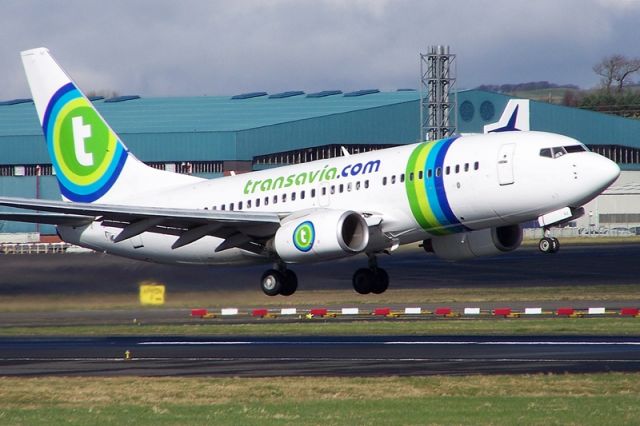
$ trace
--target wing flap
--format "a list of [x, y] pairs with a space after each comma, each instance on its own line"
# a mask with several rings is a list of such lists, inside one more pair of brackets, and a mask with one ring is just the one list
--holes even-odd
[[67, 214], [45, 213], [33, 213], [11, 212], [0, 212], [0, 220], [33, 223], [56, 225], [81, 226], [91, 223], [94, 219], [92, 216], [88, 216]]
[[38, 213], [0, 213], [0, 219], [10, 220], [61, 225], [85, 225], [97, 220], [105, 226], [123, 228], [116, 238], [118, 242], [134, 237], [144, 232], [153, 232], [178, 236], [174, 249], [190, 244], [208, 235], [214, 236], [225, 240], [223, 249], [245, 245], [251, 243], [254, 250], [274, 234], [280, 226], [280, 214], [268, 212], [224, 211], [164, 208], [102, 204], [74, 203], [34, 199], [0, 197], [0, 205], [30, 210], [38, 210]]

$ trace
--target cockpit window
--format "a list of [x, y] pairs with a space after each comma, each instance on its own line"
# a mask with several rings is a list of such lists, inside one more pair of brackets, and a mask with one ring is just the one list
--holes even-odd
[[582, 152], [587, 151], [586, 147], [583, 145], [568, 145], [570, 146], [565, 146], [564, 148], [568, 154], [569, 153]]
[[563, 147], [554, 147], [553, 149], [552, 147], [553, 154], [553, 158], [558, 158], [566, 154], [567, 153]]
[[540, 156], [545, 157], [552, 158], [551, 148], [545, 148], [540, 150]]
[[585, 145], [580, 144], [578, 145], [570, 145], [562, 147], [544, 148], [540, 150], [540, 156], [550, 158], [558, 158], [566, 154], [589, 151], [588, 150]]

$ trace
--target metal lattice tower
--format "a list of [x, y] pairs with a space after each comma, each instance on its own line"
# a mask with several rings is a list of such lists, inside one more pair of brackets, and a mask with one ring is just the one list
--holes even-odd
[[456, 55], [450, 53], [449, 46], [430, 46], [428, 54], [420, 54], [421, 64], [420, 112], [421, 120], [421, 134], [422, 140], [435, 140], [453, 135], [457, 128], [457, 93], [453, 90], [456, 80], [456, 66], [455, 61]]

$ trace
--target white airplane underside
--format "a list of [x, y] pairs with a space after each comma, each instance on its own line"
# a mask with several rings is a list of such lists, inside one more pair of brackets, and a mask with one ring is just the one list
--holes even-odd
[[[352, 285], [360, 293], [383, 293], [390, 282], [386, 272], [377, 266], [376, 254], [395, 250], [400, 245], [422, 241], [426, 250], [451, 260], [498, 254], [516, 249], [522, 241], [521, 223], [537, 219], [545, 229], [582, 215], [581, 206], [598, 195], [616, 179], [620, 170], [614, 162], [592, 152], [575, 140], [558, 134], [501, 129], [491, 134], [462, 136], [209, 180], [156, 170], [136, 159], [44, 47], [22, 52], [23, 63], [64, 201], [1, 197], [0, 204], [24, 210], [0, 214], [0, 219], [55, 224], [63, 241], [119, 256], [161, 263], [220, 264], [274, 263], [274, 267], [264, 273], [260, 284], [266, 295], [291, 294], [297, 289], [297, 278], [287, 264], [324, 261], [365, 253], [370, 265], [355, 272]], [[557, 240], [546, 237], [540, 241], [541, 250], [552, 253], [559, 248]]]

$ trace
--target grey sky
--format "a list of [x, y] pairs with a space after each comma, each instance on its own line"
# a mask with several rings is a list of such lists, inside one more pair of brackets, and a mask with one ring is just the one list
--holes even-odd
[[65, 0], [57, 1], [2, 0], [0, 6], [0, 99], [30, 96], [19, 57], [20, 50], [46, 46], [83, 89], [115, 90], [122, 94], [140, 94], [145, 96], [216, 95], [262, 90], [267, 91], [377, 88], [391, 90], [419, 85], [419, 53], [432, 44], [449, 44], [458, 56], [458, 88], [471, 88], [483, 83], [510, 83], [542, 80], [591, 87], [599, 82], [590, 67], [606, 54], [617, 53], [640, 58], [640, 0], [492, 0], [488, 1], [436, 0], [309, 0], [125, 1]]

